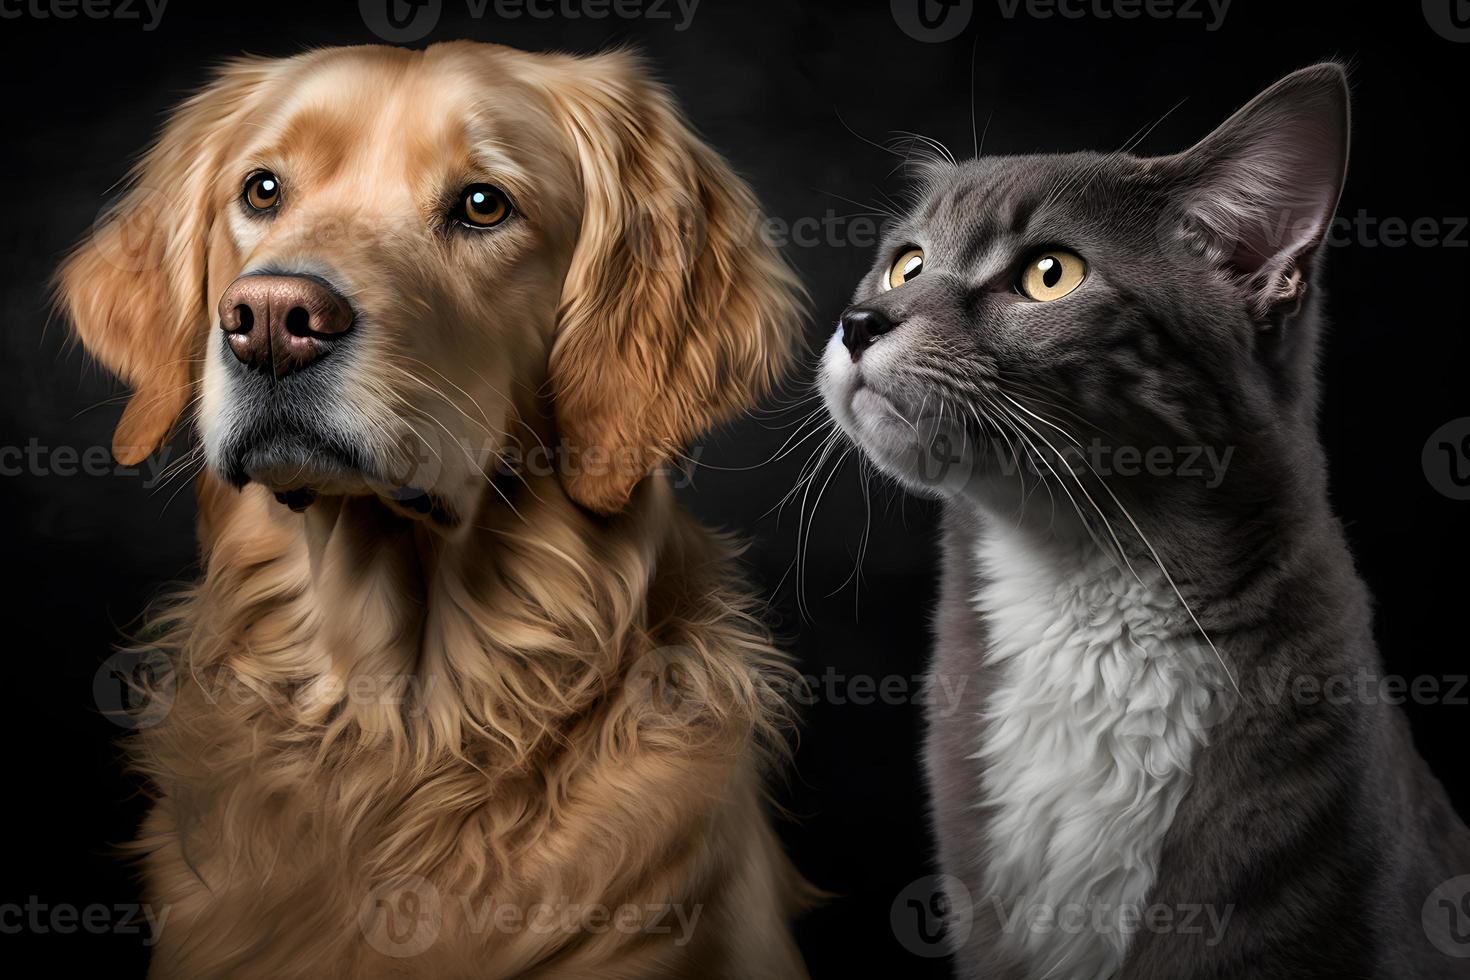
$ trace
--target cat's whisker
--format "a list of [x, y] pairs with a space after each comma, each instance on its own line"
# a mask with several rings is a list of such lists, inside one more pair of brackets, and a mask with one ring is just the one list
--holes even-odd
[[[1225, 660], [1170, 574], [1154, 546], [1123, 503], [1100, 476], [1094, 472], [1100, 484], [1135, 532], [1153, 559], [1163, 577], [1219, 663], [1237, 696], [1243, 695], [1234, 676]], [[1053, 422], [1031, 412], [1002, 392], [1001, 394], [1028, 414], [1070, 438], [1070, 433]]]
[[841, 583], [824, 597], [829, 598], [834, 596], [850, 583], [854, 585], [854, 616], [860, 615], [860, 591], [862, 566], [870, 537], [872, 520], [872, 505], [870, 493], [870, 486], [872, 474], [872, 466], [864, 454], [858, 454], [858, 476], [865, 507], [865, 515], [864, 526], [858, 542], [858, 550], [852, 571]]
[[850, 134], [864, 143], [891, 155], [902, 158], [904, 154], [890, 145], [883, 144], [861, 134], [845, 121], [842, 115], [834, 109], [834, 113], [840, 123]]
[[[1057, 480], [1059, 487], [1072, 503], [1084, 529], [1101, 552], [1112, 557], [1112, 553], [1097, 535], [1092, 524], [1067, 485], [1065, 480], [1046, 456], [1035, 445], [1030, 436], [1038, 438], [1061, 460], [1054, 447], [1034, 428], [1012, 413], [1012, 421], [1023, 426], [1030, 432], [1031, 436], [1018, 429], [1018, 434], [1025, 443], [1029, 445], [1034, 459], [1040, 461]], [[1121, 554], [1122, 548], [1101, 510], [1093, 499], [1086, 491], [1077, 475], [1068, 470], [1078, 488], [1106, 527]], [[1123, 561], [1127, 565], [1127, 556], [1123, 554]], [[1133, 571], [1130, 564], [1128, 570]]]
[[[1060, 451], [1038, 430], [1024, 419], [1011, 412], [1012, 419], [1023, 426], [1045, 445], [1072, 477], [1079, 490], [1097, 514], [1128, 571], [1140, 585], [1144, 584], [1128, 557], [1126, 551], [1102, 509], [1085, 487], [1081, 479], [1072, 468], [1066, 465], [1064, 454]], [[1039, 418], [1004, 392], [999, 392], [1003, 398], [1020, 408], [1029, 415]], [[1071, 435], [1053, 424], [1052, 427], [1062, 432], [1071, 439]], [[1105, 547], [1103, 552], [1111, 554]], [[1048, 468], [1055, 472], [1048, 462]], [[1070, 441], [1076, 444], [1075, 438]], [[1092, 465], [1087, 463], [1090, 470]], [[1094, 469], [1093, 474], [1097, 476]]]
[[811, 620], [810, 608], [805, 601], [805, 574], [808, 568], [806, 553], [809, 550], [816, 513], [826, 492], [847, 458], [856, 448], [849, 442], [835, 462], [830, 473], [820, 486], [808, 517], [804, 541], [799, 541], [798, 561], [800, 570], [798, 595], [800, 608], [809, 621]]
[[[834, 442], [843, 438], [843, 434], [832, 419], [824, 419], [824, 424], [827, 431], [826, 437], [816, 446], [798, 471], [797, 478], [790, 489], [767, 511], [761, 517], [768, 517], [773, 513], [778, 515], [801, 492], [807, 481], [812, 478], [819, 464], [822, 453]], [[813, 435], [822, 432], [820, 428]]]
[[755, 418], [780, 418], [792, 409], [812, 402], [821, 398], [821, 392], [814, 383], [807, 386], [808, 390], [804, 393], [798, 393], [788, 398], [778, 394], [768, 399], [771, 404], [771, 408], [759, 407], [753, 408], [747, 411], [747, 416]]
[[1152, 122], [1142, 127], [1133, 134], [1116, 150], [1111, 153], [1101, 155], [1099, 159], [1091, 165], [1081, 169], [1059, 185], [1046, 199], [1048, 206], [1061, 199], [1064, 193], [1075, 191], [1079, 194], [1087, 189], [1095, 178], [1105, 170], [1111, 157], [1129, 154], [1188, 99], [1182, 99]]
[[[1063, 394], [1055, 392], [1040, 393], [1034, 385], [1001, 376], [997, 381], [1012, 395], [1031, 405], [1049, 408], [1067, 416], [1085, 429], [1108, 438], [1114, 438], [1114, 436], [1074, 409], [1058, 402], [1050, 400], [1046, 395], [1053, 395], [1057, 397], [1066, 398]], [[1073, 399], [1066, 399], [1076, 405]]]
[[[815, 519], [815, 504], [808, 517], [807, 503], [811, 498], [812, 488], [835, 447], [843, 442], [843, 434], [835, 428], [831, 436], [814, 455], [815, 463], [793, 489], [793, 493], [800, 489], [801, 497], [798, 509], [798, 522], [797, 551], [794, 559], [798, 612], [806, 621], [811, 621], [810, 608], [806, 601], [805, 579], [807, 570], [806, 553], [809, 545], [812, 523]], [[852, 448], [850, 443], [831, 473], [818, 491], [816, 504], [820, 503], [823, 492]]]
[[[988, 414], [994, 416], [996, 432], [1006, 441], [1021, 487], [1021, 501], [1018, 511], [1016, 527], [1020, 527], [1024, 523], [1025, 509], [1034, 487], [1028, 490], [1025, 475], [1025, 462], [1028, 457], [1018, 450], [1006, 429], [1006, 425], [1019, 439], [1025, 439], [1015, 424], [1001, 408], [982, 396], [982, 402]], [[1055, 495], [1048, 484], [1043, 480], [1036, 481], [1046, 489], [1050, 502], [1050, 525], [1054, 527], [1057, 505]]]
[[1126, 153], [1131, 152], [1139, 145], [1160, 125], [1165, 121], [1187, 101], [1187, 97], [1182, 99], [1165, 112], [1151, 123], [1143, 127], [1125, 142], [1118, 152]]
[[939, 140], [911, 131], [897, 130], [896, 134], [931, 148], [945, 161], [954, 166], [958, 166], [958, 161], [954, 154]]
[[837, 193], [819, 188], [814, 188], [818, 193], [835, 198], [849, 204], [862, 208], [873, 208], [872, 214], [897, 219], [901, 216], [898, 212], [853, 199]]
[[[757, 470], [787, 457], [803, 444], [822, 431], [826, 422], [824, 408], [818, 407], [806, 415], [796, 426], [796, 431], [786, 438], [780, 447], [763, 461], [746, 466], [722, 466], [705, 462], [676, 450], [674, 455], [696, 466], [719, 472], [745, 472]], [[818, 423], [802, 435], [802, 430], [814, 421]]]

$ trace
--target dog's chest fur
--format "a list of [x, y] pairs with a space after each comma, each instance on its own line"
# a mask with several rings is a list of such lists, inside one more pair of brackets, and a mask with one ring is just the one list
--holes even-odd
[[1158, 569], [1110, 558], [1089, 541], [1068, 545], [993, 524], [977, 540], [974, 557], [981, 582], [975, 601], [988, 633], [983, 662], [993, 678], [973, 755], [985, 822], [985, 894], [974, 896], [980, 911], [1001, 915], [1000, 941], [1029, 974], [1062, 980], [1109, 977], [1117, 973], [1157, 872], [1162, 842], [1191, 779], [1191, 760], [1201, 739], [1199, 726], [1190, 723], [1209, 696], [1198, 633]]

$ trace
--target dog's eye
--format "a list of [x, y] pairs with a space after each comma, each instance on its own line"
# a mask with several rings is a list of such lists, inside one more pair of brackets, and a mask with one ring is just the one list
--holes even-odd
[[509, 216], [511, 209], [510, 203], [504, 192], [489, 184], [475, 184], [466, 188], [461, 197], [457, 219], [461, 223], [470, 227], [480, 229], [493, 227], [501, 223]]
[[1021, 293], [1031, 299], [1042, 302], [1047, 302], [1062, 298], [1077, 288], [1087, 276], [1086, 263], [1077, 255], [1066, 250], [1054, 249], [1039, 254], [1023, 268], [1018, 287]]
[[924, 255], [923, 250], [915, 247], [907, 249], [901, 253], [890, 267], [883, 281], [884, 290], [900, 287], [922, 273], [924, 264]]
[[246, 204], [256, 212], [266, 212], [275, 208], [280, 202], [281, 191], [279, 181], [274, 174], [267, 171], [258, 171], [247, 178], [242, 197]]

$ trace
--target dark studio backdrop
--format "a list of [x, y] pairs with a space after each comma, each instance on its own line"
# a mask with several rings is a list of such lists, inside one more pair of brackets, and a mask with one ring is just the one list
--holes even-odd
[[[1464, 0], [1361, 5], [1263, 0], [1143, 2], [1018, 0], [762, 3], [745, 0], [608, 4], [565, 0], [485, 7], [443, 0], [437, 22], [417, 44], [458, 37], [587, 53], [625, 41], [644, 49], [701, 131], [752, 182], [813, 298], [808, 340], [818, 350], [873, 253], [875, 201], [897, 189], [892, 157], [870, 143], [910, 130], [972, 152], [971, 100], [989, 152], [1115, 148], [1156, 120], [1140, 152], [1181, 150], [1282, 73], [1327, 57], [1347, 60], [1354, 80], [1353, 160], [1326, 273], [1333, 328], [1325, 351], [1322, 429], [1331, 456], [1333, 497], [1377, 602], [1377, 633], [1391, 673], [1434, 679], [1440, 690], [1408, 705], [1418, 743], [1463, 812], [1470, 813], [1464, 750], [1470, 711], [1453, 678], [1470, 672], [1465, 655], [1469, 454], [1438, 451], [1441, 440], [1470, 453], [1470, 395], [1466, 389], [1470, 190], [1465, 189], [1470, 28]], [[99, 714], [95, 682], [110, 645], [165, 583], [194, 573], [191, 488], [97, 462], [120, 410], [119, 387], [66, 342], [65, 325], [48, 321], [46, 282], [63, 250], [89, 229], [130, 160], [157, 130], [163, 111], [204, 80], [209, 64], [239, 52], [286, 55], [314, 45], [377, 42], [356, 0], [327, 4], [170, 0], [160, 15], [139, 1], [0, 0], [4, 205], [0, 225], [0, 430], [6, 581], [0, 597], [7, 647], [1, 900], [33, 911], [0, 916], [0, 959], [25, 951], [52, 968], [99, 967], [139, 977], [147, 952], [121, 907], [139, 900], [134, 875], [110, 850], [130, 837], [146, 802], [119, 765], [116, 726]], [[806, 709], [795, 773], [777, 795], [793, 816], [780, 830], [801, 872], [834, 897], [799, 923], [799, 940], [817, 978], [863, 965], [875, 976], [944, 976], [900, 896], [932, 870], [917, 755], [921, 710], [910, 697], [880, 697], [856, 678], [889, 679], [890, 696], [923, 669], [935, 579], [935, 507], [863, 479], [849, 458], [813, 508], [798, 577], [799, 507], [773, 513], [819, 439], [767, 463], [812, 404], [775, 408], [704, 441], [696, 482], [682, 496], [703, 519], [751, 539], [751, 571], [820, 697]]]

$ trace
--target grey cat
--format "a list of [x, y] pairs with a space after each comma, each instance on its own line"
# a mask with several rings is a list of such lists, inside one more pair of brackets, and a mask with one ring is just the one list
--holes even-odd
[[943, 576], [934, 667], [965, 700], [931, 709], [925, 756], [956, 971], [962, 978], [1470, 977], [1470, 835], [1415, 749], [1372, 640], [1370, 602], [1328, 503], [1325, 460], [1316, 430], [1321, 246], [1340, 195], [1349, 152], [1349, 98], [1343, 69], [1328, 63], [1288, 75], [1186, 153], [1145, 159], [1125, 152], [925, 161], [910, 210], [896, 221], [823, 356], [820, 384], [830, 413], [880, 468], [911, 490], [944, 498]]

